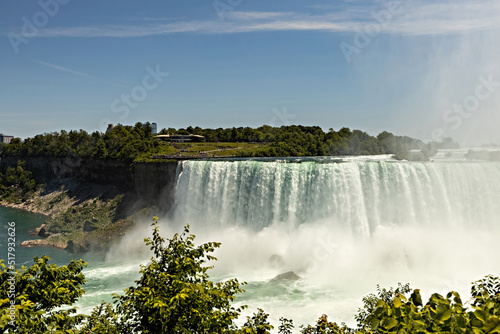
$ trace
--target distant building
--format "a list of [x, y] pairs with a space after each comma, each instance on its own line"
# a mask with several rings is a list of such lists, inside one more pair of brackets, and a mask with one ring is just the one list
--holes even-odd
[[173, 135], [168, 134], [164, 135], [160, 135], [154, 136], [157, 138], [169, 140], [172, 142], [200, 142], [204, 140], [205, 138], [204, 136], [198, 135], [188, 134], [190, 135]]
[[0, 133], [0, 143], [6, 143], [6, 144], [10, 143], [13, 138], [14, 138], [13, 136], [5, 135]]
[[114, 127], [114, 125], [112, 124], [108, 124], [108, 126], [106, 130], [106, 133], [113, 131]]
[[157, 134], [157, 124], [155, 123], [151, 123], [152, 133], [153, 134]]

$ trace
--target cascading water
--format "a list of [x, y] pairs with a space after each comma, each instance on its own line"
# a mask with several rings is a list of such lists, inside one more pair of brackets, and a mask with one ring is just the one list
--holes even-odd
[[[247, 293], [239, 302], [252, 305], [251, 311], [260, 306], [276, 317], [293, 317], [297, 323], [311, 323], [320, 315], [327, 312], [333, 320], [351, 323], [362, 296], [374, 291], [376, 284], [395, 287], [398, 282], [408, 282], [428, 293], [458, 290], [466, 297], [471, 282], [488, 274], [499, 274], [500, 265], [498, 239], [500, 211], [500, 163], [495, 163], [440, 160], [426, 163], [393, 161], [387, 156], [338, 160], [326, 158], [286, 159], [282, 160], [184, 161], [178, 171], [173, 219], [178, 224], [190, 223], [199, 241], [222, 241], [214, 271], [216, 278], [237, 277], [250, 282]], [[298, 282], [269, 283], [269, 279], [291, 269], [304, 279]]]
[[337, 163], [309, 161], [299, 163], [247, 161], [183, 161], [176, 189], [176, 214], [181, 215], [188, 221], [205, 221], [213, 227], [246, 226], [256, 230], [276, 224], [284, 224], [290, 229], [320, 220], [328, 220], [331, 227], [340, 227], [355, 235], [366, 236], [372, 234], [380, 226], [414, 226], [437, 225], [451, 227], [472, 225], [476, 227], [494, 226], [500, 216], [500, 164], [486, 163], [405, 163], [389, 161], [356, 161]]

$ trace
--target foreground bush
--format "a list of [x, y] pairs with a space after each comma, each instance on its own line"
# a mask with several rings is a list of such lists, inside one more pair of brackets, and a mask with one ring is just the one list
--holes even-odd
[[73, 261], [66, 266], [59, 266], [49, 263], [49, 257], [43, 255], [42, 259], [35, 257], [33, 265], [28, 268], [24, 267], [16, 270], [11, 267], [7, 267], [0, 259], [0, 332], [17, 333], [76, 333], [77, 326], [83, 319], [84, 315], [76, 315], [76, 308], [70, 307], [84, 292], [83, 285], [85, 280], [82, 270], [86, 264], [83, 260]]
[[236, 294], [243, 291], [235, 278], [225, 282], [215, 283], [209, 280], [208, 270], [213, 268], [204, 264], [208, 261], [217, 259], [210, 254], [221, 244], [212, 242], [197, 246], [193, 243], [195, 236], [189, 234], [189, 226], [185, 227], [183, 235], [176, 234], [166, 244], [164, 239], [160, 236], [158, 227], [155, 222], [152, 239], [146, 239], [146, 244], [151, 246], [154, 255], [151, 259], [151, 263], [141, 268], [142, 277], [136, 282], [136, 286], [128, 288], [123, 296], [116, 296], [117, 311], [120, 315], [120, 326], [122, 332], [133, 333], [217, 333], [230, 328], [234, 321], [239, 315], [241, 309], [232, 307], [231, 303], [235, 298]]
[[364, 298], [364, 309], [360, 310], [357, 317], [358, 323], [358, 333], [462, 333], [467, 334], [500, 333], [500, 278], [492, 276], [487, 277], [474, 283], [471, 290], [470, 308], [463, 303], [458, 293], [453, 291], [448, 293], [445, 297], [436, 293], [432, 295], [424, 306], [419, 289], [414, 289], [408, 297], [409, 286], [401, 286], [395, 290], [389, 290], [379, 289], [378, 296], [371, 295]]

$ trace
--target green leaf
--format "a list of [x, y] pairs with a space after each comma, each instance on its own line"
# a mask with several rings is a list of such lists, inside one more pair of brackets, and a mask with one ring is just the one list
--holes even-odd
[[475, 317], [483, 322], [486, 320], [487, 316], [486, 312], [480, 309], [478, 309], [474, 311], [474, 313]]
[[380, 323], [379, 319], [374, 317], [370, 322], [370, 325], [373, 330], [377, 330], [380, 324]]
[[398, 325], [398, 321], [394, 318], [390, 317], [391, 318], [386, 318], [383, 320], [382, 321], [382, 326], [387, 329], [389, 330], [393, 328]]
[[443, 304], [439, 304], [436, 310], [436, 320], [443, 322], [449, 319], [450, 319], [451, 315], [452, 315], [452, 311], [449, 305]]

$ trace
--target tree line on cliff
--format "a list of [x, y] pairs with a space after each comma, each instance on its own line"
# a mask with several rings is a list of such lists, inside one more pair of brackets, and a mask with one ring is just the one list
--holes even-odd
[[37, 185], [35, 180], [33, 177], [31, 172], [25, 169], [25, 163], [19, 160], [16, 167], [8, 167], [4, 173], [0, 173], [0, 200], [4, 200], [8, 202], [19, 203], [29, 198], [36, 189]]
[[[204, 136], [206, 142], [243, 142], [262, 143], [263, 145], [253, 149], [240, 151], [238, 155], [251, 157], [312, 156], [345, 155], [399, 154], [417, 149], [422, 151], [427, 156], [432, 155], [436, 148], [445, 146], [456, 145], [449, 137], [441, 143], [430, 142], [426, 144], [419, 140], [404, 136], [398, 136], [385, 131], [376, 136], [372, 136], [360, 130], [352, 130], [344, 127], [337, 131], [330, 129], [326, 133], [319, 126], [304, 126], [298, 125], [275, 127], [265, 125], [257, 128], [241, 127], [210, 129], [203, 129], [199, 127], [189, 127], [185, 129], [163, 129], [159, 134], [192, 134]], [[137, 123], [133, 126], [117, 125], [112, 130], [102, 133], [97, 131], [90, 134], [83, 130], [62, 131], [42, 134], [23, 140], [15, 137], [10, 144], [2, 146], [0, 153], [5, 156], [56, 157], [65, 157], [107, 159], [114, 159], [129, 162], [156, 154], [161, 154], [165, 144], [156, 138], [149, 123]]]
[[111, 159], [131, 162], [139, 155], [147, 152], [154, 151], [155, 147], [159, 146], [158, 140], [153, 137], [151, 126], [147, 124], [138, 123], [134, 126], [117, 126], [111, 131], [104, 133], [96, 131], [90, 134], [83, 130], [75, 131], [77, 130], [55, 132], [42, 134], [23, 140], [19, 138], [15, 138], [8, 144], [4, 146], [1, 154], [5, 156], [30, 157], [57, 157]]
[[[77, 314], [77, 309], [72, 306], [84, 293], [85, 278], [82, 271], [86, 264], [83, 260], [73, 261], [66, 266], [51, 264], [48, 257], [35, 258], [32, 266], [18, 269], [10, 262], [6, 265], [0, 260], [0, 331], [16, 333], [183, 333], [267, 334], [274, 329], [268, 319], [269, 315], [260, 309], [239, 326], [234, 323], [246, 306], [236, 307], [232, 304], [238, 294], [242, 293], [244, 284], [235, 279], [218, 282], [211, 281], [208, 273], [212, 266], [208, 263], [217, 260], [212, 254], [220, 244], [213, 241], [197, 246], [187, 224], [182, 234], [175, 234], [170, 240], [161, 237], [155, 217], [152, 237], [145, 240], [153, 254], [149, 263], [140, 267], [141, 277], [121, 294], [115, 295], [113, 303], [103, 302], [94, 308], [90, 315]], [[377, 294], [371, 294], [363, 298], [363, 305], [355, 316], [356, 328], [352, 328], [329, 321], [326, 315], [321, 315], [314, 325], [300, 325], [300, 334], [405, 333], [463, 333], [467, 334], [500, 333], [500, 278], [492, 276], [487, 276], [473, 283], [469, 303], [463, 303], [458, 292], [451, 291], [444, 296], [434, 292], [424, 305], [419, 289], [410, 289], [409, 285], [400, 285], [395, 289], [377, 289]], [[293, 319], [280, 318], [277, 334], [290, 334], [294, 328]]]

